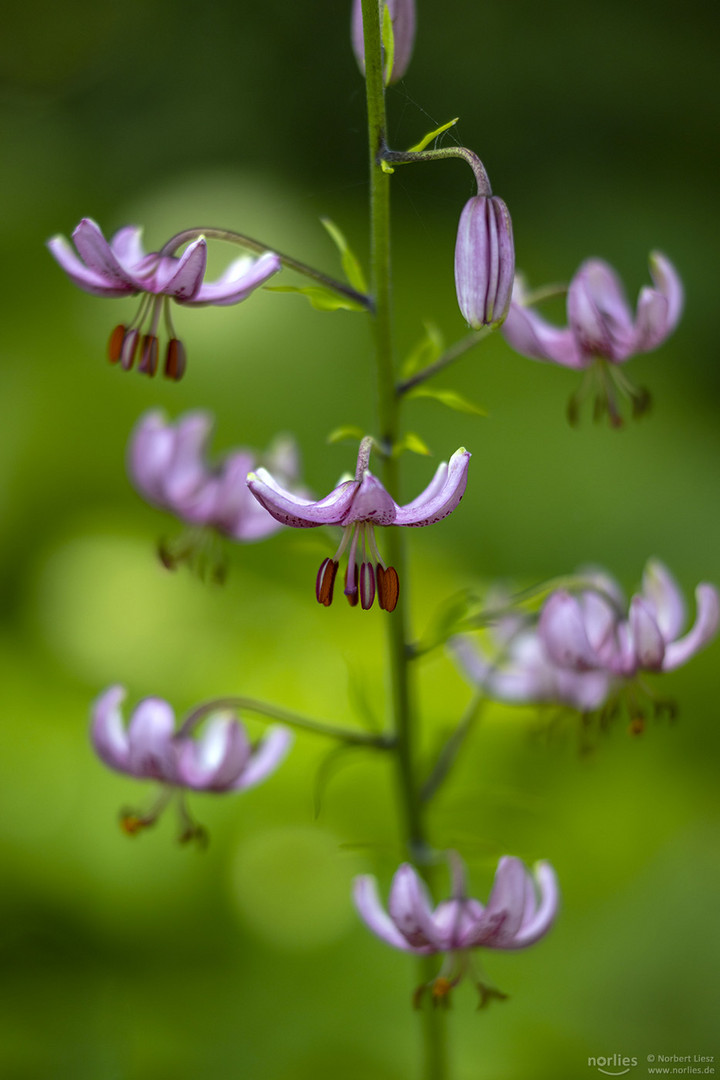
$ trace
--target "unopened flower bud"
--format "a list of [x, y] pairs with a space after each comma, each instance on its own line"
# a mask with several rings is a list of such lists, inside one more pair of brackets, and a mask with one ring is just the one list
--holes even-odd
[[503, 322], [508, 312], [513, 288], [515, 261], [511, 219], [506, 205], [500, 197], [479, 195], [470, 199], [463, 210], [459, 223], [455, 254], [455, 268], [456, 288], [460, 310], [470, 326], [475, 330], [487, 326], [495, 328]]
[[[384, 13], [384, 6], [388, 8], [392, 26], [394, 50], [392, 71], [385, 73], [385, 84], [396, 82], [404, 76], [411, 60], [414, 42], [416, 25], [416, 7], [415, 0], [385, 0], [381, 7], [381, 13]], [[352, 45], [361, 72], [365, 73], [364, 42], [362, 8], [361, 0], [354, 0], [352, 18]]]

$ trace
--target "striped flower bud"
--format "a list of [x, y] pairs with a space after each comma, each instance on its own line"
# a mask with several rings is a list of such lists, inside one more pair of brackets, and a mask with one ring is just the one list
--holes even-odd
[[515, 262], [511, 219], [506, 205], [503, 200], [495, 196], [478, 195], [470, 199], [464, 208], [459, 223], [455, 254], [455, 268], [456, 288], [460, 310], [470, 326], [476, 330], [486, 326], [494, 328], [502, 324], [508, 312], [513, 288]]

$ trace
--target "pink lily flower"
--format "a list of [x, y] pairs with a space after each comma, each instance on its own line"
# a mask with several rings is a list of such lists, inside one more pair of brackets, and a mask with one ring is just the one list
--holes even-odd
[[405, 506], [399, 506], [368, 468], [372, 439], [367, 436], [360, 445], [354, 479], [343, 480], [324, 498], [315, 502], [284, 490], [267, 470], [261, 468], [249, 474], [247, 483], [253, 495], [277, 521], [295, 528], [311, 528], [326, 525], [337, 525], [343, 527], [343, 537], [337, 552], [321, 564], [316, 583], [316, 596], [319, 603], [329, 607], [332, 601], [334, 583], [341, 557], [349, 546], [347, 571], [345, 577], [345, 594], [353, 607], [360, 601], [363, 610], [372, 607], [376, 592], [381, 609], [393, 612], [399, 595], [398, 577], [394, 568], [386, 566], [377, 549], [374, 532], [375, 526], [425, 526], [441, 520], [456, 508], [465, 492], [470, 453], [462, 447], [454, 453], [449, 463], [439, 465], [432, 481], [421, 495]]
[[571, 281], [567, 295], [568, 326], [563, 328], [551, 324], [525, 304], [522, 283], [516, 280], [512, 303], [502, 329], [503, 336], [513, 349], [525, 356], [579, 370], [588, 370], [588, 378], [578, 394], [571, 399], [571, 420], [575, 419], [579, 403], [595, 386], [596, 392], [596, 416], [607, 410], [613, 424], [618, 427], [622, 423], [616, 403], [616, 391], [631, 399], [635, 416], [647, 410], [650, 400], [648, 392], [632, 385], [618, 367], [634, 355], [654, 350], [673, 332], [680, 318], [683, 306], [683, 285], [670, 259], [656, 251], [649, 258], [653, 287], [645, 286], [640, 292], [635, 315], [629, 306], [621, 281], [611, 266], [599, 259], [590, 259], [583, 263]]
[[127, 370], [132, 368], [139, 350], [141, 359], [137, 370], [154, 376], [158, 365], [158, 327], [161, 310], [164, 314], [170, 337], [166, 352], [165, 375], [176, 380], [182, 377], [186, 364], [185, 348], [172, 327], [169, 299], [188, 306], [236, 304], [244, 299], [282, 268], [278, 256], [269, 251], [258, 258], [243, 256], [233, 262], [216, 282], [205, 282], [207, 246], [202, 236], [191, 242], [181, 256], [160, 253], [146, 253], [141, 242], [141, 227], [129, 226], [118, 231], [108, 243], [96, 221], [84, 217], [72, 235], [77, 254], [63, 236], [57, 235], [47, 242], [49, 250], [74, 283], [83, 290], [97, 296], [114, 297], [143, 294], [138, 314], [133, 323], [116, 327], [109, 341], [109, 360]]
[[[109, 767], [137, 778], [159, 781], [167, 789], [154, 813], [147, 815], [126, 814], [122, 822], [125, 831], [132, 834], [154, 823], [175, 789], [222, 793], [245, 790], [263, 781], [276, 770], [288, 752], [292, 739], [290, 731], [283, 726], [273, 726], [256, 746], [252, 745], [242, 724], [231, 714], [217, 714], [208, 720], [200, 737], [196, 739], [186, 725], [177, 730], [174, 711], [166, 700], [152, 697], [143, 700], [133, 709], [127, 728], [124, 722], [121, 707], [127, 693], [122, 686], [115, 685], [104, 691], [91, 706], [91, 741], [98, 756]], [[189, 827], [180, 839], [198, 838], [201, 831], [192, 825], [181, 801], [184, 823]]]
[[538, 631], [548, 655], [555, 664], [574, 672], [604, 671], [612, 676], [629, 679], [641, 671], [668, 672], [684, 664], [714, 637], [720, 623], [720, 595], [713, 585], [701, 582], [695, 590], [697, 612], [695, 622], [689, 631], [682, 635], [686, 620], [685, 603], [679, 587], [666, 567], [657, 560], [650, 560], [645, 568], [641, 592], [633, 596], [627, 610], [620, 610], [616, 601], [605, 593], [590, 590], [574, 595], [563, 590], [553, 593], [546, 602], [540, 616]]
[[[520, 859], [508, 855], [500, 859], [487, 906], [467, 896], [465, 867], [459, 856], [452, 851], [449, 855], [452, 881], [452, 897], [433, 907], [427, 887], [415, 869], [408, 863], [402, 864], [393, 877], [387, 913], [379, 899], [376, 880], [371, 874], [356, 877], [353, 888], [355, 904], [364, 922], [379, 938], [397, 949], [420, 955], [450, 953], [449, 961], [431, 987], [435, 1000], [444, 998], [471, 967], [468, 951], [479, 947], [514, 950], [531, 946], [546, 934], [555, 920], [559, 905], [559, 893], [555, 872], [548, 862], [538, 862], [532, 875]], [[480, 984], [484, 1004], [487, 989]], [[416, 1000], [425, 988], [421, 987]]]

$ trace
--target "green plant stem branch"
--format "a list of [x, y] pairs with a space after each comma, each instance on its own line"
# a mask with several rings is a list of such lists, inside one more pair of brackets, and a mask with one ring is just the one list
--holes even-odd
[[336, 739], [349, 745], [364, 746], [386, 750], [394, 749], [395, 739], [389, 736], [367, 734], [309, 718], [285, 709], [253, 699], [240, 696], [228, 696], [210, 700], [192, 710], [185, 719], [179, 733], [185, 735], [189, 734], [202, 719], [211, 713], [223, 710], [241, 710], [315, 734]]
[[491, 328], [486, 327], [477, 331], [473, 331], [450, 347], [435, 361], [408, 378], [396, 384], [396, 394], [400, 397], [417, 386], [422, 384], [453, 363], [467, 352], [486, 339], [493, 332]]
[[482, 196], [492, 196], [492, 191], [489, 179], [483, 163], [475, 153], [464, 147], [454, 146], [431, 150], [413, 151], [391, 151], [384, 145], [380, 153], [381, 160], [389, 164], [408, 164], [442, 160], [450, 158], [458, 158], [463, 160], [472, 168], [477, 184], [477, 195]]
[[[381, 153], [386, 144], [386, 118], [379, 0], [362, 0], [369, 151], [371, 239], [371, 291], [375, 306], [372, 320], [376, 365], [377, 407], [380, 440], [388, 452], [382, 461], [382, 480], [395, 499], [399, 497], [399, 461], [390, 454], [399, 434], [399, 399], [396, 393], [392, 341], [390, 217], [390, 176], [381, 168]], [[409, 666], [406, 562], [403, 529], [392, 529], [388, 531], [388, 558], [398, 573], [400, 591], [396, 610], [388, 615], [387, 628], [398, 788], [408, 849], [423, 872], [428, 875], [427, 856], [428, 848], [414, 766], [414, 712], [411, 694]], [[436, 1008], [422, 1012], [424, 1080], [446, 1080], [448, 1075], [445, 1021]], [[419, 958], [419, 972], [422, 983], [428, 980], [430, 967], [425, 958]]]
[[308, 265], [290, 256], [277, 251], [272, 246], [231, 230], [209, 227], [211, 228], [194, 228], [182, 231], [171, 238], [160, 251], [160, 255], [172, 255], [183, 245], [201, 237], [208, 239], [226, 241], [249, 251], [259, 254], [271, 252], [279, 258], [283, 266], [313, 280], [327, 288], [358, 303], [368, 310], [372, 311], [372, 299], [368, 296]]
[[474, 725], [485, 699], [482, 693], [476, 693], [471, 700], [464, 713], [458, 725], [444, 745], [430, 774], [421, 789], [421, 798], [424, 803], [430, 801], [442, 784], [453, 766], [461, 748]]

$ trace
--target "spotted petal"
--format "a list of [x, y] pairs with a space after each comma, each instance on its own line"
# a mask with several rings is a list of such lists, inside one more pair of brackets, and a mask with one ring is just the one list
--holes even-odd
[[394, 524], [402, 526], [425, 526], [437, 522], [450, 514], [457, 507], [463, 496], [466, 488], [468, 467], [471, 454], [461, 446], [452, 456], [448, 464], [443, 463], [439, 466], [433, 479], [423, 493], [410, 503], [398, 508]]
[[358, 483], [353, 480], [343, 482], [323, 499], [315, 502], [291, 493], [280, 486], [265, 468], [260, 468], [247, 476], [247, 485], [258, 502], [277, 520], [286, 525], [299, 528], [317, 527], [323, 525], [337, 525], [342, 524], [356, 494]]

